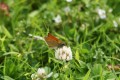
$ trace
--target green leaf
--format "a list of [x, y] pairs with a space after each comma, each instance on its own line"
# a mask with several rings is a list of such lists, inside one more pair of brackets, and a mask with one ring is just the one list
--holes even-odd
[[0, 32], [2, 31], [8, 38], [12, 38], [12, 36], [5, 26], [3, 25], [0, 26], [1, 27], [1, 31]]
[[76, 60], [80, 60], [80, 56], [78, 50], [76, 50], [75, 57]]
[[91, 70], [89, 70], [86, 74], [84, 78], [82, 79], [85, 80], [89, 80], [89, 78]]
[[16, 80], [8, 76], [4, 76], [4, 80]]

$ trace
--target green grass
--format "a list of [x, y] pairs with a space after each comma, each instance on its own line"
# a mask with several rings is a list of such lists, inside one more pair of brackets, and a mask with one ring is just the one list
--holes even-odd
[[[120, 64], [120, 10], [119, 12], [120, 4], [120, 0], [74, 0], [71, 2], [66, 2], [66, 0], [0, 0], [0, 2], [4, 2], [9, 5], [10, 13], [9, 11], [10, 16], [4, 16], [0, 14], [0, 80], [31, 80], [31, 74], [35, 73], [38, 68], [44, 67], [48, 67], [53, 74], [48, 80], [120, 80], [120, 67], [117, 71], [113, 69], [111, 70], [108, 69], [107, 65], [112, 65], [112, 66]], [[27, 35], [29, 34], [36, 35], [43, 37], [47, 36], [49, 32], [57, 37], [63, 41], [72, 48], [73, 58], [71, 61], [65, 62], [56, 59], [54, 55], [54, 50], [48, 47], [45, 42], [40, 40], [36, 40]], [[106, 11], [106, 19], [100, 19], [96, 11], [98, 7]], [[56, 24], [53, 19], [56, 15], [60, 15], [62, 19], [62, 23]], [[70, 12], [66, 13], [64, 12], [64, 8], [68, 6], [70, 7]], [[118, 25], [117, 27], [114, 27], [113, 21], [116, 21]], [[111, 8], [113, 12], [108, 12]]]

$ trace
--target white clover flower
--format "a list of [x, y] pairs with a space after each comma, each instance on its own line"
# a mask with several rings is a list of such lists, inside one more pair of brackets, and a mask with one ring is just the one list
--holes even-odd
[[98, 8], [97, 7], [97, 12], [100, 18], [102, 19], [106, 19], [106, 11], [102, 9]]
[[31, 75], [32, 80], [42, 80], [48, 78], [52, 76], [53, 72], [52, 72], [48, 74], [47, 73], [45, 69], [43, 68], [38, 68], [37, 72]]
[[63, 9], [65, 13], [69, 13], [71, 9], [70, 8], [68, 5], [67, 7], [66, 7]]
[[55, 23], [59, 24], [60, 23], [62, 22], [61, 16], [59, 15], [57, 15], [54, 19]]
[[72, 52], [70, 47], [64, 46], [59, 48], [55, 51], [55, 55], [56, 59], [63, 60], [67, 61], [72, 60]]
[[72, 0], [65, 0], [68, 2], [72, 2]]
[[37, 73], [38, 77], [44, 78], [46, 75], [45, 69], [43, 68], [38, 68], [38, 69]]
[[118, 27], [118, 24], [114, 19], [113, 22], [114, 27]]

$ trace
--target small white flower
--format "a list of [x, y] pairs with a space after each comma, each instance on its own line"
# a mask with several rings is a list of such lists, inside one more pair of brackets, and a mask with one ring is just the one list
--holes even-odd
[[56, 59], [70, 61], [68, 60], [72, 60], [72, 52], [70, 47], [64, 46], [59, 48], [55, 51], [55, 55]]
[[68, 2], [72, 2], [72, 0], [65, 0]]
[[97, 12], [100, 18], [102, 19], [106, 19], [106, 11], [102, 9], [98, 8], [97, 7]]
[[118, 24], [114, 19], [113, 22], [114, 27], [118, 27]]
[[31, 75], [32, 80], [42, 80], [48, 78], [52, 76], [53, 72], [52, 72], [48, 74], [47, 73], [44, 68], [38, 68], [37, 72]]
[[62, 22], [61, 16], [59, 15], [57, 15], [54, 19], [55, 23], [59, 24], [60, 23]]
[[70, 11], [70, 7], [68, 6], [63, 9], [65, 13], [69, 13]]
[[40, 77], [44, 78], [46, 75], [45, 69], [43, 68], [39, 68], [37, 72], [37, 75]]

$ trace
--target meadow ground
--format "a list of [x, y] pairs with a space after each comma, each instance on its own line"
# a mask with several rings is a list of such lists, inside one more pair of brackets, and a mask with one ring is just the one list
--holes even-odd
[[[0, 0], [0, 80], [120, 80], [120, 0]], [[57, 49], [53, 49], [47, 46], [57, 45], [58, 40], [53, 37], [47, 38], [48, 44], [43, 40], [48, 34], [50, 33], [65, 43], [68, 46], [60, 47]]]

